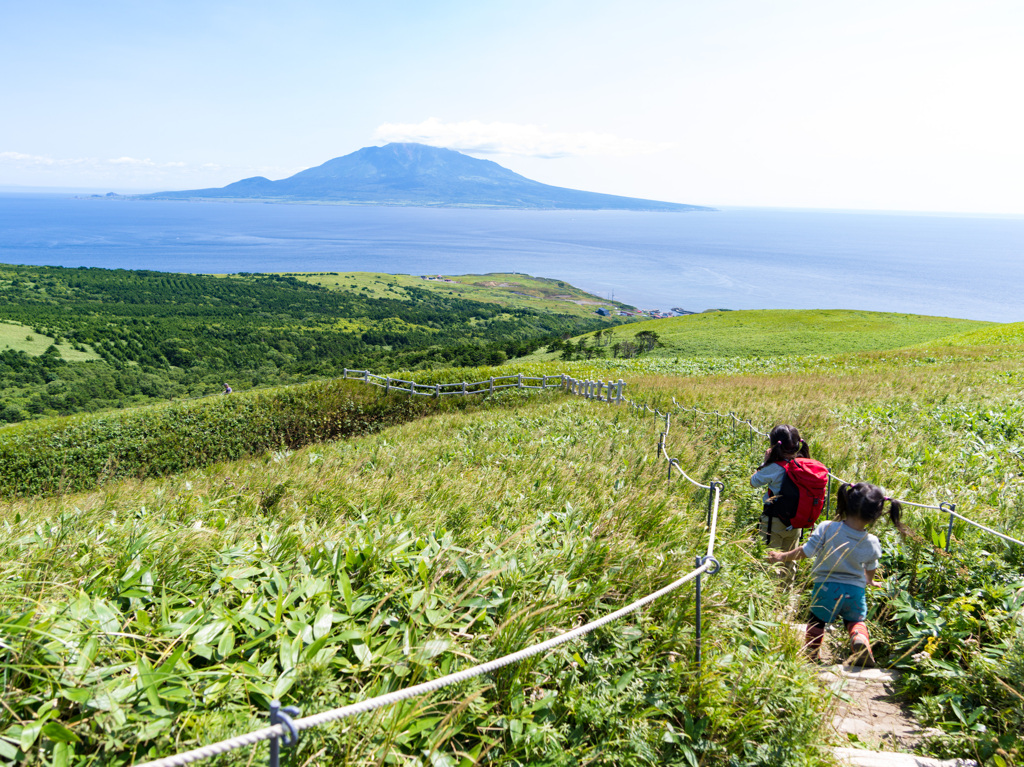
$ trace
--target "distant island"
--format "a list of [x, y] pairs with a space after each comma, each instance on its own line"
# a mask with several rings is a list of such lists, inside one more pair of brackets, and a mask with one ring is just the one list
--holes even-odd
[[548, 185], [525, 178], [492, 161], [476, 159], [456, 151], [414, 143], [392, 143], [382, 147], [367, 147], [276, 182], [260, 176], [238, 181], [221, 188], [163, 192], [135, 196], [136, 199], [225, 200], [257, 200], [269, 202], [311, 202], [364, 205], [451, 207], [475, 207], [509, 209], [541, 209], [663, 211], [671, 212], [709, 211], [713, 208], [581, 191]]

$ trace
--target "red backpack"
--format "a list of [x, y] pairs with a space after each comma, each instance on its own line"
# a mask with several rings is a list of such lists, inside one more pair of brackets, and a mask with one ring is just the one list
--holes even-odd
[[808, 458], [797, 457], [792, 459], [777, 462], [786, 472], [780, 493], [772, 497], [766, 507], [772, 517], [777, 517], [790, 527], [797, 529], [812, 528], [824, 509], [829, 476], [828, 470], [821, 462]]

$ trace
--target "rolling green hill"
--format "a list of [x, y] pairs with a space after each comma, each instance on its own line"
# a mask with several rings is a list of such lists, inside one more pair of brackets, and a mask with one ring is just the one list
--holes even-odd
[[[589, 346], [600, 356], [630, 356], [615, 348], [615, 344], [635, 343], [637, 333], [655, 333], [659, 343], [644, 355], [656, 357], [715, 357], [762, 358], [817, 354], [834, 354], [895, 349], [991, 328], [997, 339], [1002, 331], [994, 323], [915, 315], [847, 310], [752, 310], [748, 311], [718, 311], [639, 322], [603, 331], [601, 338], [588, 337]], [[555, 355], [540, 352], [530, 359], [550, 359]]]
[[6, 396], [0, 408], [0, 423], [213, 393], [229, 382], [235, 390], [335, 376], [347, 368], [368, 367], [379, 370], [493, 364], [525, 355], [556, 338], [618, 323], [620, 319], [600, 317], [579, 302], [596, 299], [566, 284], [517, 276], [515, 280], [472, 278], [470, 284], [434, 283], [411, 277], [384, 280], [384, 276], [241, 274], [226, 276], [172, 274], [148, 271], [0, 266], [0, 345], [0, 383]]

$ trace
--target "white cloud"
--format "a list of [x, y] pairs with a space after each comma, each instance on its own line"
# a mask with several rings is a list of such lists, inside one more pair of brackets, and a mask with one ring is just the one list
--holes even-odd
[[106, 162], [116, 165], [141, 166], [152, 167], [156, 165], [151, 159], [138, 159], [125, 156], [125, 157], [110, 159]]
[[672, 144], [637, 140], [596, 132], [567, 133], [547, 131], [540, 126], [498, 122], [484, 123], [477, 121], [443, 123], [435, 117], [418, 124], [382, 124], [375, 132], [374, 139], [383, 142], [416, 142], [479, 154], [513, 155], [546, 158], [577, 156], [630, 156], [653, 153], [672, 148]]

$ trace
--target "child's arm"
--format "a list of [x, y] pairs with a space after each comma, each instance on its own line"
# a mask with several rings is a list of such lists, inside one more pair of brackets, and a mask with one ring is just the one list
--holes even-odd
[[797, 548], [787, 552], [773, 551], [768, 551], [768, 557], [771, 562], [796, 561], [807, 558], [802, 546]]
[[866, 582], [867, 586], [873, 585], [873, 581], [875, 573], [876, 573], [876, 569], [872, 569], [870, 570], [865, 570]]

